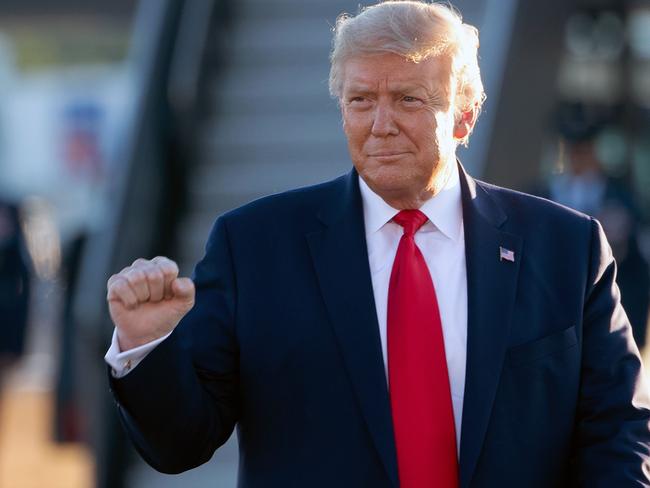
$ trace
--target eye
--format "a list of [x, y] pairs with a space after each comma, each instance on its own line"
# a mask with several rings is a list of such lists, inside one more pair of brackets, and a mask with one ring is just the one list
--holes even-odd
[[371, 103], [370, 99], [364, 96], [358, 95], [348, 97], [346, 101], [346, 105], [351, 108], [359, 109], [363, 109], [369, 107]]
[[410, 105], [423, 103], [422, 102], [422, 100], [413, 96], [403, 96], [402, 101]]

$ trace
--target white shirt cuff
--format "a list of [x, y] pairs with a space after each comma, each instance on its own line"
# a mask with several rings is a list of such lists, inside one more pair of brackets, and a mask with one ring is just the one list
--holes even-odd
[[117, 338], [117, 332], [115, 329], [112, 338], [111, 344], [104, 358], [107, 364], [111, 366], [112, 370], [112, 374], [114, 378], [122, 378], [131, 371], [158, 345], [171, 335], [171, 332], [160, 338], [132, 349], [121, 352]]

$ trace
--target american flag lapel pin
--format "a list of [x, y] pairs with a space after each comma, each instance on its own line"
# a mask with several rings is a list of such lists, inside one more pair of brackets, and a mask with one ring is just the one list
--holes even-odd
[[515, 256], [514, 251], [505, 248], [500, 246], [499, 249], [499, 253], [500, 261], [504, 261], [514, 262], [515, 260]]

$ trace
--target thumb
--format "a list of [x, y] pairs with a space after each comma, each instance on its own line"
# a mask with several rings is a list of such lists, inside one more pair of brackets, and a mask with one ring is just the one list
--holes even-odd
[[189, 303], [193, 302], [195, 293], [195, 289], [193, 281], [189, 278], [176, 278], [171, 284], [171, 288], [175, 299], [176, 298]]

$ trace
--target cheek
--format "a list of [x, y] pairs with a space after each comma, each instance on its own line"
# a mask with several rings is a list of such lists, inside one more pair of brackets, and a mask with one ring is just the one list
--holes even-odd
[[363, 121], [357, 118], [343, 117], [343, 129], [351, 149], [360, 150], [367, 137], [368, 132]]

